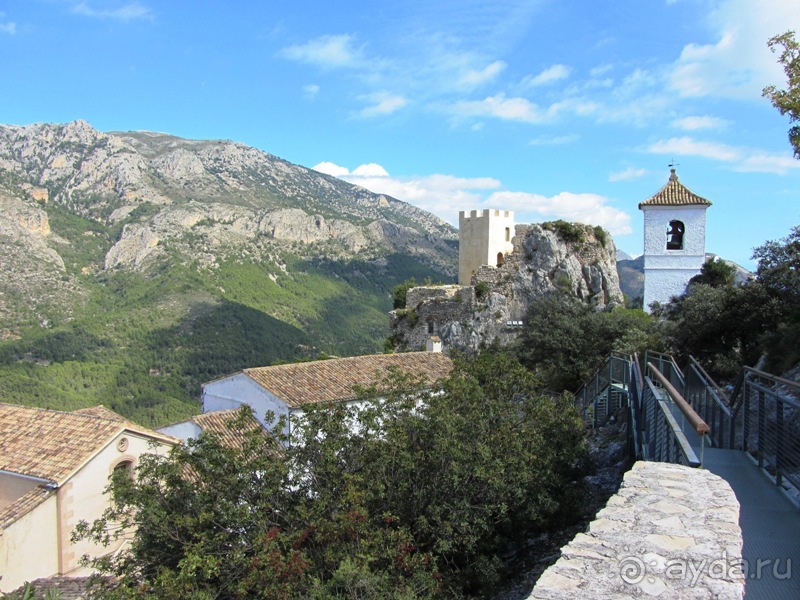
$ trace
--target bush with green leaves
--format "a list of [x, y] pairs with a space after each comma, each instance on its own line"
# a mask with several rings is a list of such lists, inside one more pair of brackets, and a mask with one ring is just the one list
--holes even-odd
[[542, 223], [542, 228], [546, 230], [555, 232], [560, 239], [566, 242], [573, 243], [579, 243], [585, 241], [584, 226], [575, 223], [569, 222], [559, 219], [560, 220]]
[[458, 364], [452, 374], [434, 390], [399, 372], [361, 393], [362, 408], [340, 404], [312, 407], [293, 428], [292, 445], [279, 451], [264, 435], [250, 434], [242, 448], [225, 447], [208, 435], [163, 457], [143, 456], [135, 480], [119, 477], [111, 482], [112, 506], [100, 521], [84, 524], [78, 534], [105, 541], [117, 524], [137, 528], [128, 552], [92, 561], [95, 567], [117, 578], [115, 586], [100, 583], [107, 598], [446, 598], [487, 597], [507, 568], [500, 556], [529, 548], [529, 540], [574, 518], [580, 506], [577, 469], [584, 457], [584, 426], [568, 400], [541, 396], [537, 379], [509, 356], [485, 354]]
[[522, 362], [537, 374], [548, 388], [558, 391], [566, 390], [575, 391], [592, 375], [594, 371], [612, 351], [629, 353], [664, 349], [664, 344], [660, 334], [657, 321], [642, 311], [618, 307], [608, 311], [601, 311], [565, 293], [556, 292], [536, 299], [530, 304], [522, 333], [517, 346], [517, 352]]
[[713, 376], [722, 379], [734, 379], [743, 365], [754, 366], [763, 355], [767, 358], [765, 368], [771, 372], [780, 375], [800, 362], [800, 267], [800, 227], [794, 227], [788, 236], [780, 240], [767, 242], [754, 250], [753, 258], [758, 260], [757, 279], [742, 286], [732, 286], [732, 268], [719, 261], [705, 264], [700, 275], [695, 277], [684, 295], [674, 299], [659, 311], [666, 320], [664, 329], [671, 351], [684, 360], [690, 353], [707, 368]]

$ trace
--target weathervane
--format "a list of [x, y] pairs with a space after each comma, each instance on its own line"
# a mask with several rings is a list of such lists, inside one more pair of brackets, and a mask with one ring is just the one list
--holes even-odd
[[680, 164], [675, 162], [673, 157], [669, 165], [668, 166], [672, 169], [677, 166], [680, 166]]

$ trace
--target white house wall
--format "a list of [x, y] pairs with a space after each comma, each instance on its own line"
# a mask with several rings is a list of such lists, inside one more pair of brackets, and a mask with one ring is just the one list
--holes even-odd
[[[255, 418], [271, 432], [274, 428], [279, 417], [285, 417], [284, 434], [289, 435], [289, 407], [279, 398], [254, 381], [243, 372], [229, 377], [208, 383], [203, 386], [202, 400], [204, 413], [222, 410], [236, 409], [244, 405], [248, 405], [253, 409]], [[274, 416], [274, 421], [268, 422], [266, 415], [271, 412]]]
[[124, 431], [114, 438], [61, 486], [55, 490], [55, 494], [3, 530], [0, 539], [0, 590], [8, 591], [20, 586], [26, 581], [58, 575], [88, 575], [91, 571], [79, 565], [82, 555], [99, 556], [117, 550], [125, 540], [115, 541], [107, 548], [84, 539], [74, 543], [69, 538], [80, 520], [84, 520], [90, 523], [99, 518], [108, 506], [109, 498], [104, 492], [115, 467], [124, 461], [137, 465], [140, 454], [157, 452], [165, 453], [170, 446], [164, 445], [155, 448], [150, 445], [151, 438]]
[[6, 593], [14, 590], [26, 582], [56, 574], [59, 568], [58, 551], [58, 535], [57, 498], [55, 493], [28, 514], [21, 517], [0, 532], [0, 593]]
[[164, 445], [158, 448], [151, 447], [150, 438], [123, 431], [108, 444], [90, 461], [71, 477], [67, 483], [58, 489], [61, 516], [60, 527], [62, 554], [61, 574], [86, 574], [86, 570], [80, 567], [80, 560], [83, 555], [98, 556], [114, 551], [122, 544], [123, 540], [112, 542], [111, 546], [105, 548], [84, 539], [73, 544], [70, 540], [70, 536], [81, 519], [90, 523], [101, 516], [104, 510], [108, 507], [109, 496], [103, 492], [109, 483], [109, 479], [115, 467], [121, 463], [130, 462], [135, 467], [138, 463], [140, 455], [147, 453], [167, 453], [169, 446]]
[[192, 421], [188, 420], [163, 427], [157, 429], [158, 432], [183, 440], [184, 442], [198, 437], [201, 431], [200, 427]]

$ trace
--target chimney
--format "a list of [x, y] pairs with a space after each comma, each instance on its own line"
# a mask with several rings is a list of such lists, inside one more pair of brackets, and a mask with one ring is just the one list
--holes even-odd
[[426, 345], [426, 352], [433, 352], [442, 353], [442, 344], [441, 339], [437, 336], [432, 336], [427, 340]]

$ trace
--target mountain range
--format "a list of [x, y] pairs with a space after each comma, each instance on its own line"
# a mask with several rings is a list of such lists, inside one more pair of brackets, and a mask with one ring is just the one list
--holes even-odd
[[333, 355], [353, 355], [380, 351], [387, 336], [392, 287], [406, 280], [453, 282], [457, 269], [457, 231], [441, 219], [397, 199], [377, 194], [235, 142], [188, 140], [153, 132], [103, 133], [82, 122], [0, 127], [0, 361], [0, 396], [6, 401], [68, 410], [101, 403], [148, 426], [175, 420], [198, 412], [199, 384], [244, 367]]

